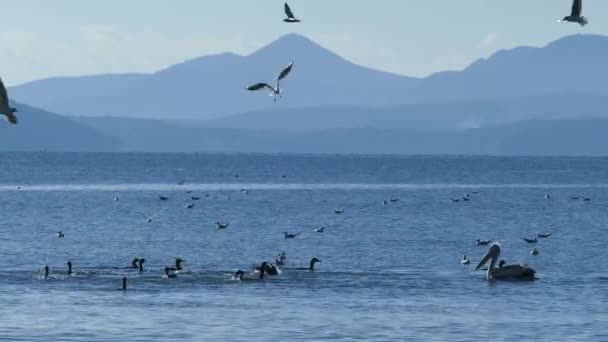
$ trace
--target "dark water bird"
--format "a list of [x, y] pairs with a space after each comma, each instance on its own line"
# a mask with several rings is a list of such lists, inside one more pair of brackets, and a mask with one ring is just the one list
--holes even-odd
[[469, 260], [466, 255], [467, 254], [463, 255], [463, 257], [461, 261], [461, 264], [466, 265], [470, 264], [470, 260]]
[[460, 202], [460, 199], [456, 199], [452, 198], [451, 201], [454, 202]]
[[165, 267], [164, 269], [165, 277], [168, 278], [177, 278], [177, 275], [173, 273], [170, 272], [175, 270], [174, 269], [169, 267]]
[[122, 279], [122, 288], [119, 290], [123, 291], [127, 291], [127, 279], [128, 278], [124, 277]]
[[284, 238], [287, 239], [293, 239], [300, 235], [302, 233], [290, 234], [288, 232], [284, 232]]
[[0, 114], [4, 115], [9, 123], [13, 124], [17, 124], [18, 120], [14, 113], [18, 112], [18, 110], [14, 108], [10, 107], [9, 102], [7, 91], [2, 79], [0, 79]]
[[533, 248], [530, 252], [531, 255], [536, 256], [539, 254], [539, 249], [537, 248]]
[[314, 271], [315, 264], [321, 262], [321, 260], [316, 257], [314, 257], [310, 260], [309, 267], [303, 268], [296, 268], [296, 270], [303, 270]]
[[215, 223], [217, 224], [216, 225], [217, 229], [224, 229], [228, 228], [229, 224], [230, 223], [222, 223], [219, 221]]
[[550, 199], [551, 197], [551, 195], [550, 194], [546, 194], [545, 197], [545, 199]]
[[537, 238], [547, 238], [551, 236], [553, 234], [549, 233], [538, 233], [536, 234]]
[[590, 200], [591, 202], [591, 198], [585, 197], [583, 197], [583, 201], [589, 202]]
[[386, 200], [383, 200], [382, 204], [383, 202], [383, 206], [384, 204], [385, 206], [389, 204], [390, 203]]
[[527, 239], [528, 238], [523, 238], [523, 239], [525, 242], [533, 244], [538, 243], [538, 242], [537, 238]]
[[399, 200], [399, 198], [392, 198], [391, 197], [390, 202], [398, 202]]
[[72, 275], [73, 271], [73, 265], [71, 261], [67, 261], [67, 263], [66, 263], [68, 268], [67, 273], [68, 275]]
[[239, 175], [238, 174], [234, 174], [234, 178], [239, 178]]
[[179, 271], [183, 270], [182, 264], [186, 261], [180, 258], [176, 258], [178, 259], [175, 259], [175, 263], [174, 267], [165, 267], [172, 271]]
[[131, 267], [135, 269], [137, 269], [139, 267], [138, 264], [140, 259], [138, 258], [134, 258], [131, 263], [132, 266]]
[[120, 201], [119, 200], [119, 198], [120, 197], [116, 196], [112, 199], [116, 202]]
[[340, 214], [344, 213], [344, 209], [337, 209], [335, 210], [334, 211], [335, 214]]
[[490, 260], [490, 264], [487, 270], [487, 280], [536, 280], [535, 275], [536, 271], [526, 265], [519, 264], [509, 265], [505, 265], [504, 260], [501, 260], [498, 268], [494, 268], [501, 254], [501, 246], [497, 243], [493, 243], [489, 248], [486, 254], [479, 263], [475, 269], [478, 270]]
[[280, 86], [280, 81], [287, 77], [290, 73], [293, 67], [293, 61], [281, 71], [277, 79], [276, 84], [276, 88], [267, 83], [257, 83], [250, 86], [245, 89], [252, 91], [257, 91], [261, 90], [266, 89], [270, 91], [270, 96], [273, 96], [275, 101], [277, 96], [281, 97], [282, 92]]
[[284, 5], [284, 11], [287, 17], [283, 21], [287, 23], [298, 23], [302, 21], [296, 18], [295, 17], [290, 7], [286, 2]]
[[57, 238], [64, 238], [65, 236], [63, 232], [64, 231], [58, 231], [57, 236]]
[[578, 23], [581, 27], [584, 27], [587, 23], [588, 25], [588, 19], [580, 14], [582, 14], [582, 0], [573, 0], [571, 11], [571, 14], [558, 21], [559, 22], [567, 21], [568, 22]]
[[50, 270], [48, 265], [45, 265], [44, 268], [44, 273], [43, 277], [44, 279], [48, 279], [49, 277]]
[[581, 198], [578, 196], [573, 196], [569, 198], [572, 200], [578, 200]]
[[190, 194], [194, 191], [190, 190], [186, 190], [185, 192], [186, 194]]
[[197, 201], [201, 199], [202, 198], [194, 196], [190, 198], [192, 199], [190, 200]]
[[167, 201], [169, 198], [167, 196], [159, 195], [158, 194], [158, 198], [162, 201]]
[[196, 205], [193, 203], [189, 204], [185, 207], [188, 209], [191, 209]]
[[249, 191], [245, 189], [241, 189], [241, 193], [245, 194], [249, 194]]
[[138, 267], [137, 267], [140, 273], [144, 272], [144, 269], [143, 264], [144, 264], [146, 260], [143, 258], [142, 258], [138, 260]]
[[484, 245], [488, 245], [493, 241], [489, 240], [483, 240], [477, 239], [476, 241], [476, 245], [480, 246], [481, 245], [486, 246]]
[[324, 229], [326, 228], [323, 227], [319, 227], [321, 228], [317, 228], [313, 231], [315, 232], [318, 233], [324, 233]]

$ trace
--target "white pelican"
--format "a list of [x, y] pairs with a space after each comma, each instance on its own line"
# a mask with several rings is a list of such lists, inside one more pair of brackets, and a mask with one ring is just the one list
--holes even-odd
[[302, 21], [296, 18], [295, 17], [292, 11], [287, 3], [285, 3], [284, 6], [284, 10], [287, 17], [287, 18], [283, 20], [284, 22], [289, 23], [298, 23]]
[[470, 260], [469, 260], [466, 255], [467, 254], [463, 255], [463, 257], [461, 261], [461, 264], [466, 265], [470, 264]]
[[[276, 88], [266, 83], [257, 83], [246, 88], [247, 90], [252, 91], [256, 91], [264, 89], [267, 89], [271, 91], [270, 96], [273, 96], [276, 102], [276, 96], [281, 97], [280, 81], [287, 77], [291, 71], [293, 67], [293, 62], [292, 62], [281, 71], [277, 79], [276, 84]], [[234, 176], [238, 179], [238, 174]]]
[[539, 254], [539, 249], [537, 248], [533, 248], [530, 253], [531, 255], [536, 256]]
[[5, 116], [9, 123], [13, 124], [17, 124], [18, 120], [14, 113], [18, 112], [18, 110], [10, 107], [9, 102], [7, 91], [4, 84], [0, 78], [0, 114]]
[[518, 264], [510, 265], [506, 265], [499, 268], [495, 268], [501, 252], [501, 246], [497, 243], [493, 243], [489, 248], [486, 254], [479, 263], [475, 269], [478, 270], [490, 260], [490, 264], [487, 270], [487, 279], [492, 280], [535, 280], [535, 270], [525, 265]]
[[558, 20], [558, 22], [566, 21], [569, 22], [577, 23], [583, 27], [584, 26], [588, 23], [588, 19], [580, 14], [582, 14], [582, 0], [573, 0], [572, 9], [571, 8], [571, 13], [570, 15], [565, 17], [561, 20]]

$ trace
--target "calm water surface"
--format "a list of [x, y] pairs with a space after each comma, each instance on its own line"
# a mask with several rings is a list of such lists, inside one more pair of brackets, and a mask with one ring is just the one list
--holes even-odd
[[[45, 341], [191, 341], [214, 340], [239, 341], [396, 341], [517, 341], [608, 341], [608, 249], [608, 159], [540, 158], [393, 157], [116, 154], [39, 154], [1, 154], [0, 213], [0, 340]], [[467, 253], [475, 264], [486, 251], [473, 243], [477, 238], [501, 241], [506, 261], [528, 263], [537, 270], [539, 281], [523, 283], [489, 282], [471, 266], [460, 266], [460, 258]], [[272, 260], [281, 251], [288, 253], [287, 267], [304, 267], [313, 255], [323, 260], [315, 273], [285, 269], [281, 275], [262, 282], [234, 282], [230, 275], [237, 269], [249, 270], [264, 260]], [[174, 279], [162, 279], [160, 269], [178, 257], [186, 259], [187, 270]], [[541, 255], [533, 257], [523, 239], [539, 232], [554, 233], [537, 244]], [[144, 274], [126, 268], [134, 256], [147, 258]], [[478, 191], [469, 202], [452, 203], [451, 198]], [[129, 277], [129, 292], [116, 291], [123, 276]], [[41, 279], [43, 265], [51, 266], [51, 279]], [[76, 274], [67, 277], [65, 263], [72, 260]], [[230, 222], [228, 230], [215, 230], [215, 221]], [[139, 212], [151, 214], [163, 209], [149, 224]], [[284, 231], [303, 234], [294, 240], [284, 240]], [[202, 197], [192, 209], [186, 209], [192, 195]], [[384, 207], [382, 200], [397, 196], [400, 200]], [[590, 196], [591, 202], [571, 200], [571, 196]], [[312, 232], [318, 226], [327, 227], [324, 235]], [[66, 238], [57, 239], [56, 231], [63, 230]], [[168, 201], [159, 201], [158, 194], [170, 197]], [[345, 209], [342, 215], [333, 214], [334, 209]]]

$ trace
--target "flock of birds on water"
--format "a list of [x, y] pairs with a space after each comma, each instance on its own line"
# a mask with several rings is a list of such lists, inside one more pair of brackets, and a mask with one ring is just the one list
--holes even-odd
[[[504, 260], [499, 260], [501, 253], [501, 245], [497, 242], [477, 239], [476, 246], [489, 246], [488, 250], [476, 267], [476, 270], [487, 269], [487, 278], [494, 280], [534, 280], [536, 271], [527, 265], [521, 264], [507, 265]], [[257, 280], [264, 280], [271, 276], [280, 275], [280, 267], [284, 265], [287, 258], [286, 253], [282, 251], [276, 258], [274, 263], [264, 261], [251, 272], [246, 272], [239, 270], [234, 273], [233, 279], [238, 281]], [[282, 92], [280, 84], [291, 72], [294, 66], [292, 62], [281, 70], [274, 85], [264, 82], [258, 82], [245, 88], [249, 91], [254, 92], [264, 90], [269, 91], [274, 101], [281, 97]], [[17, 124], [17, 109], [10, 107], [7, 91], [2, 80], [0, 78], [0, 113], [5, 116], [8, 122], [12, 124]], [[589, 22], [582, 14], [582, 0], [573, 0], [571, 11], [569, 15], [558, 21], [577, 23], [583, 27]], [[183, 264], [185, 260], [177, 258], [174, 265], [163, 267], [163, 276], [167, 278], [176, 278], [180, 271], [184, 270]], [[285, 2], [284, 9], [286, 17], [283, 21], [287, 23], [301, 23], [300, 19], [296, 18], [289, 5]], [[129, 267], [143, 273], [144, 269], [145, 258], [134, 258]], [[537, 244], [539, 239], [545, 239], [550, 237], [551, 233], [537, 233], [535, 237], [522, 239], [529, 244]], [[313, 272], [317, 263], [322, 261], [314, 256], [310, 261], [309, 266], [297, 269]], [[476, 191], [459, 198], [451, 198], [453, 202], [466, 202], [471, 200], [471, 195], [477, 195]], [[149, 223], [165, 209], [161, 210], [151, 215], [140, 213]], [[294, 239], [301, 234], [295, 233], [284, 232], [284, 239]], [[215, 228], [223, 230], [229, 228], [229, 223], [223, 223], [218, 221]], [[44, 268], [43, 278], [47, 280], [50, 276], [50, 269], [47, 264]], [[73, 262], [67, 261], [68, 275], [73, 275]], [[388, 205], [392, 202], [398, 202], [399, 198], [393, 198], [383, 201], [383, 205]], [[122, 290], [127, 291], [127, 277], [122, 277]], [[467, 266], [471, 262], [465, 254], [460, 263]], [[589, 201], [592, 199], [585, 197], [573, 197], [570, 199], [577, 200]], [[540, 253], [538, 248], [533, 248], [529, 253], [534, 256]], [[57, 232], [57, 238], [64, 238], [66, 234], [62, 231]], [[314, 229], [314, 233], [324, 233], [324, 227]], [[344, 209], [335, 209], [334, 214], [342, 214]], [[167, 201], [169, 197], [159, 196], [160, 201]], [[192, 209], [195, 204], [191, 203], [185, 208]], [[192, 196], [191, 200], [195, 201], [201, 198]], [[119, 197], [115, 197], [114, 201], [119, 201]], [[183, 180], [178, 185], [184, 185]], [[242, 193], [248, 193], [243, 188]], [[549, 193], [545, 198], [550, 199]]]

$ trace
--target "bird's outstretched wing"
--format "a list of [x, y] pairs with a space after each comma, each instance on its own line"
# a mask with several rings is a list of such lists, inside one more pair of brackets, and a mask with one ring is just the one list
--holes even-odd
[[581, 15], [582, 11], [582, 0], [573, 0], [572, 10], [571, 15], [577, 17], [578, 17]]
[[3, 82], [1, 78], [0, 81], [0, 105], [4, 107], [8, 107], [9, 104], [8, 99], [7, 91]]
[[278, 80], [279, 81], [283, 79], [288, 76], [291, 71], [293, 67], [293, 62], [291, 62], [288, 66], [283, 69], [279, 75]]
[[276, 90], [273, 87], [266, 83], [258, 83], [245, 88], [249, 91], [258, 91], [263, 89], [266, 88], [272, 91]]
[[287, 17], [291, 19], [295, 19], [295, 17], [288, 4], [286, 3], [285, 2], [284, 7], [285, 13]]
[[13, 124], [17, 124], [18, 122], [17, 117], [12, 113], [7, 113], [9, 114], [4, 114], [6, 117], [9, 123]]

